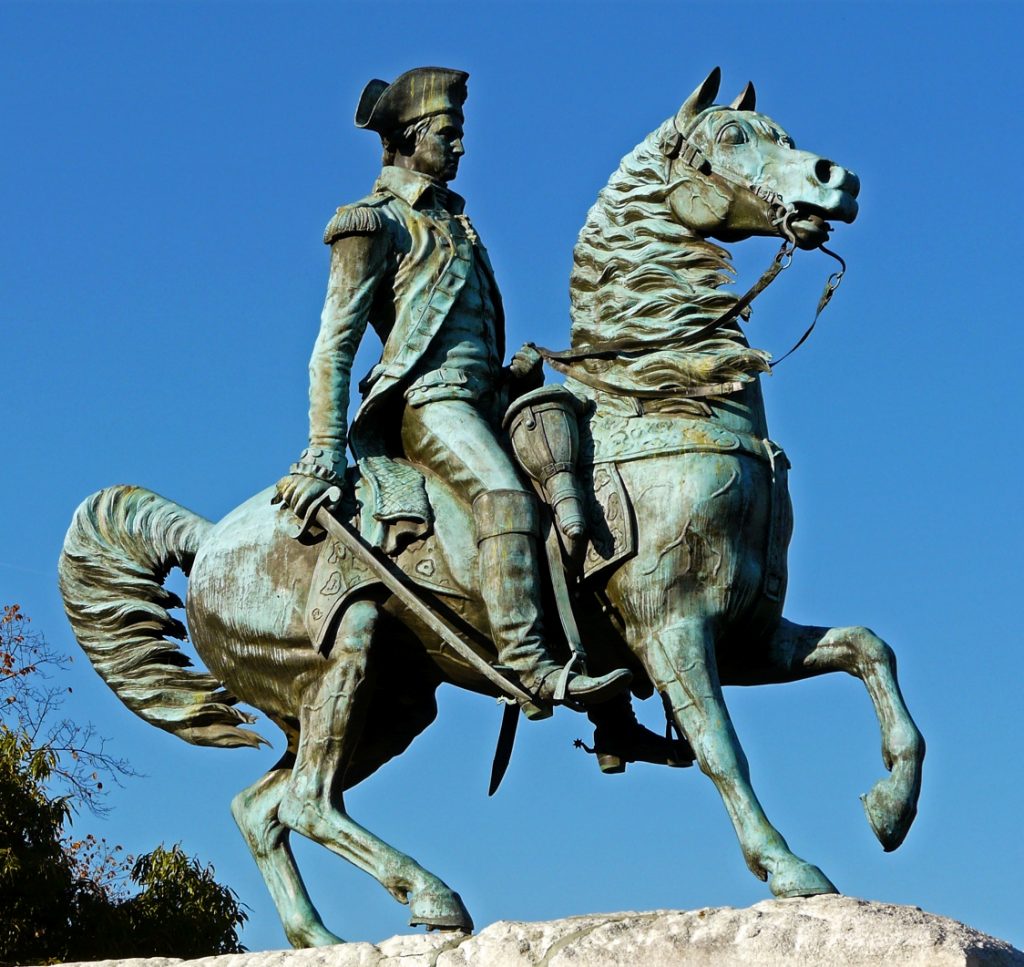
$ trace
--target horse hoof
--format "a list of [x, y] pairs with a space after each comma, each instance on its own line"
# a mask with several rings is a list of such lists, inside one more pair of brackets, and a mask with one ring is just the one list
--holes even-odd
[[795, 863], [772, 873], [770, 887], [774, 896], [781, 898], [805, 897], [824, 894], [838, 894], [838, 890], [817, 866], [798, 859]]
[[892, 777], [888, 777], [877, 782], [869, 793], [860, 797], [870, 826], [874, 834], [886, 852], [894, 851], [902, 844], [916, 815], [916, 805], [907, 803], [902, 796], [893, 794]]
[[329, 946], [344, 943], [343, 939], [335, 935], [321, 923], [301, 923], [286, 929], [286, 937], [293, 948], [300, 949]]
[[426, 889], [417, 892], [410, 898], [410, 926], [424, 926], [428, 929], [457, 930], [473, 932], [473, 921], [459, 894], [449, 890], [432, 890]]

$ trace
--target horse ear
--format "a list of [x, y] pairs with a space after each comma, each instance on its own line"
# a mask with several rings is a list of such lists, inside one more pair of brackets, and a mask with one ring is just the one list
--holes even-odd
[[721, 70], [716, 65], [702, 83], [686, 100], [680, 108], [675, 118], [675, 126], [680, 133], [684, 133], [689, 122], [707, 108], [713, 104], [719, 90], [721, 79]]
[[749, 81], [741, 93], [730, 105], [731, 108], [742, 111], [751, 111], [755, 110], [756, 92], [752, 82]]

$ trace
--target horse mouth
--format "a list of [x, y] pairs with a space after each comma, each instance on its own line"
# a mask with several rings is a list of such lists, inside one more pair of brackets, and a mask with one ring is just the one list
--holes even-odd
[[833, 226], [825, 219], [823, 210], [810, 205], [797, 205], [795, 215], [791, 215], [787, 221], [787, 225], [799, 247], [807, 249], [815, 248], [828, 241]]

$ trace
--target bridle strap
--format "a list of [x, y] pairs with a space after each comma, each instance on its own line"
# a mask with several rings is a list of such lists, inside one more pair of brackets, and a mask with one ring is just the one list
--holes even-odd
[[[669, 157], [677, 156], [711, 181], [719, 181], [752, 194], [770, 209], [772, 224], [778, 225], [784, 236], [784, 242], [772, 265], [732, 309], [687, 338], [686, 343], [697, 342], [734, 318], [748, 306], [792, 260], [796, 242], [789, 223], [796, 214], [795, 207], [784, 205], [780, 196], [771, 190], [743, 182], [726, 169], [715, 169], [700, 149], [689, 141], [689, 137], [701, 122], [702, 115], [692, 121], [685, 134], [678, 132], [674, 151]], [[818, 245], [820, 250], [839, 262], [841, 268], [828, 276], [811, 323], [795, 344], [779, 358], [770, 363], [772, 370], [803, 345], [811, 335], [821, 314], [842, 282], [847, 266], [843, 258], [823, 245]]]
[[714, 167], [702, 150], [689, 139], [704, 117], [700, 114], [688, 127], [685, 133], [675, 131], [675, 137], [663, 149], [669, 161], [678, 158], [702, 176], [713, 182], [723, 183], [727, 186], [751, 194], [766, 210], [766, 218], [773, 226], [782, 222], [794, 212], [793, 206], [787, 206], [777, 192], [759, 185], [746, 182], [724, 167]]
[[[677, 157], [703, 177], [749, 193], [765, 208], [768, 221], [779, 229], [784, 241], [771, 263], [754, 284], [729, 308], [694, 332], [685, 335], [679, 334], [652, 340], [616, 339], [559, 351], [528, 343], [555, 370], [605, 392], [624, 394], [642, 398], [662, 398], [669, 394], [687, 398], [720, 395], [738, 390], [744, 385], [739, 381], [671, 390], [644, 390], [616, 385], [584, 370], [577, 364], [589, 359], [612, 359], [638, 353], [644, 354], [666, 349], [681, 349], [697, 344], [740, 316], [792, 261], [798, 244], [789, 222], [798, 214], [793, 206], [784, 204], [776, 192], [743, 182], [726, 169], [714, 169], [701, 149], [687, 138], [700, 122], [698, 117], [684, 134], [676, 130], [670, 143], [662, 144], [662, 150], [670, 161]], [[811, 324], [797, 342], [778, 359], [769, 364], [773, 369], [806, 342], [845, 274], [846, 264], [843, 258], [821, 244], [820, 250], [838, 261], [842, 267], [828, 277]]]

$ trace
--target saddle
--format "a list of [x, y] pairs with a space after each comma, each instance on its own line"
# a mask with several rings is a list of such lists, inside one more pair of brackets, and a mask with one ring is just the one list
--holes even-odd
[[[547, 541], [549, 564], [591, 576], [627, 557], [635, 546], [631, 512], [622, 482], [614, 466], [580, 476], [578, 469], [579, 437], [578, 423], [583, 403], [563, 387], [554, 385], [529, 392], [512, 403], [503, 422], [515, 459], [550, 513], [553, 537]], [[407, 461], [378, 456], [361, 459], [348, 473], [343, 500], [333, 513], [347, 520], [369, 544], [394, 559], [410, 581], [448, 601], [468, 600], [476, 594], [473, 569], [459, 566], [475, 556], [475, 545], [443, 547], [460, 543], [449, 521], [442, 539], [434, 524], [438, 486], [429, 487], [422, 472]], [[327, 538], [318, 552], [305, 611], [305, 625], [316, 649], [329, 648], [331, 631], [352, 596], [380, 582], [368, 565], [356, 559], [337, 539]], [[562, 609], [569, 608], [567, 593], [557, 593], [565, 578], [555, 573], [556, 597]], [[443, 507], [441, 512], [458, 513], [454, 507]], [[464, 536], [472, 541], [471, 529]]]
[[[785, 585], [789, 461], [779, 445], [690, 416], [590, 414], [585, 403], [562, 386], [552, 384], [525, 394], [512, 404], [503, 421], [516, 461], [550, 513], [551, 526], [547, 544], [549, 567], [564, 629], [575, 625], [563, 571], [574, 573], [586, 583], [613, 570], [637, 552], [636, 514], [619, 466], [633, 460], [691, 452], [742, 453], [768, 463], [772, 472], [772, 499], [763, 595], [777, 601]], [[437, 533], [430, 489], [421, 471], [406, 461], [374, 456], [350, 468], [343, 503], [334, 513], [347, 518], [368, 543], [394, 559], [410, 581], [444, 600], [458, 612], [476, 595], [472, 527], [445, 526], [443, 535]], [[330, 633], [352, 595], [380, 582], [377, 576], [335, 539], [327, 538], [319, 551], [305, 611], [306, 628], [316, 649], [330, 646]], [[458, 515], [454, 500], [442, 511]], [[433, 487], [436, 502], [441, 492]]]

